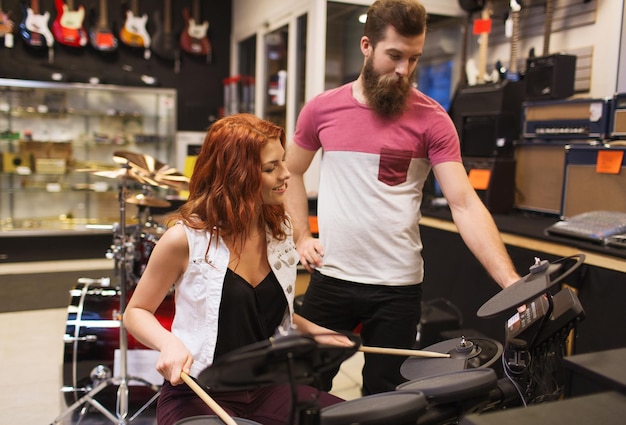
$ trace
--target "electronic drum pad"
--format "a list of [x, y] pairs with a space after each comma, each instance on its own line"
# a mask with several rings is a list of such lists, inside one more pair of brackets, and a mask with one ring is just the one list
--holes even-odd
[[503, 351], [503, 345], [497, 341], [487, 338], [469, 338], [461, 337], [440, 342], [425, 348], [423, 350], [446, 354], [450, 354], [450, 358], [432, 358], [410, 357], [402, 364], [400, 371], [401, 375], [406, 379], [413, 380], [429, 376], [475, 368], [485, 368], [491, 366], [495, 361], [499, 359]]
[[547, 260], [540, 261], [536, 258], [536, 263], [530, 267], [530, 273], [525, 276], [510, 286], [502, 290], [481, 306], [477, 313], [477, 317], [486, 318], [492, 317], [508, 310], [514, 309], [536, 298], [540, 295], [545, 293], [553, 286], [560, 282], [583, 264], [586, 255], [581, 253], [559, 259], [550, 264]]
[[355, 343], [350, 347], [342, 347], [319, 344], [311, 337], [298, 334], [289, 334], [272, 337], [268, 340], [246, 346], [218, 358], [213, 364], [202, 371], [198, 377], [198, 382], [211, 390], [225, 391], [250, 389], [265, 385], [286, 383], [309, 384], [313, 383], [319, 374], [340, 364], [355, 353], [361, 345], [360, 337], [353, 335], [345, 335]]

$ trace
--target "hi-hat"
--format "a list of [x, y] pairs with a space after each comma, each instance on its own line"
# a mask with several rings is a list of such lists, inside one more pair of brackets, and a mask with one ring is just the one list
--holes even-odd
[[172, 187], [181, 190], [185, 190], [188, 188], [189, 178], [179, 172], [174, 168], [167, 165], [148, 155], [129, 151], [115, 151], [113, 157], [114, 161], [120, 164], [128, 165], [134, 171], [147, 181], [153, 186]]
[[163, 207], [163, 208], [171, 206], [170, 202], [166, 200], [142, 194], [137, 194], [126, 199], [127, 203], [141, 206], [154, 207]]
[[553, 286], [560, 282], [584, 263], [585, 255], [581, 253], [562, 258], [550, 263], [546, 260], [539, 262], [535, 265], [530, 267], [530, 273], [508, 287], [500, 291], [494, 296], [482, 305], [478, 311], [477, 316], [482, 318], [491, 317], [506, 311], [512, 310], [545, 293]]

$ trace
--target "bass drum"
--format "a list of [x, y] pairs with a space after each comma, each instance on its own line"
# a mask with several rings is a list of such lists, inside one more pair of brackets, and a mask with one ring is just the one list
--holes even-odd
[[[110, 286], [108, 278], [100, 279], [81, 278], [71, 290], [64, 339], [63, 388], [66, 404], [71, 405], [104, 380], [117, 377], [115, 365], [120, 363], [120, 302], [121, 292], [117, 286]], [[127, 333], [127, 375], [139, 378], [129, 381], [129, 403], [141, 406], [149, 400], [159, 389], [162, 381], [155, 370], [153, 360], [158, 354], [142, 345]], [[163, 302], [155, 314], [162, 325], [170, 330], [174, 315], [174, 297], [172, 291]], [[111, 384], [93, 397], [109, 409], [115, 409], [117, 385]], [[129, 300], [132, 295], [132, 289], [125, 294]]]

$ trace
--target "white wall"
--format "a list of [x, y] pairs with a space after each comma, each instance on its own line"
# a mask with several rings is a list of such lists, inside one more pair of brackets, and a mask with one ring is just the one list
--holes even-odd
[[[587, 13], [583, 24], [564, 30], [557, 28], [551, 36], [550, 53], [563, 52], [567, 53], [581, 49], [592, 52], [590, 73], [588, 85], [589, 91], [577, 96], [599, 98], [610, 97], [618, 91], [618, 80], [621, 81], [621, 90], [626, 90], [626, 77], [617, 75], [620, 64], [620, 51], [626, 51], [621, 30], [625, 19], [624, 0], [591, 0], [592, 4], [583, 4], [582, 0], [554, 0], [555, 7], [562, 11], [570, 7], [596, 7], [595, 15]], [[311, 98], [324, 90], [325, 58], [325, 34], [326, 0], [233, 0], [231, 52], [236, 52], [237, 42], [255, 34], [260, 35], [284, 25], [304, 13], [308, 13], [307, 65], [306, 100]], [[448, 28], [428, 33], [426, 50], [432, 49], [437, 54], [443, 54], [456, 60], [455, 74], [460, 73], [461, 38]], [[428, 12], [458, 17], [460, 26], [466, 14], [458, 5], [458, 0], [422, 0]], [[499, 58], [506, 64], [510, 55], [510, 41], [502, 37], [494, 43], [490, 43], [488, 63], [493, 63]], [[542, 53], [543, 33], [525, 36], [519, 47], [519, 57], [524, 58], [529, 48], [533, 46], [540, 57]], [[317, 163], [318, 157], [305, 177], [309, 194], [314, 197], [319, 177]], [[468, 45], [468, 57], [478, 59], [478, 45]], [[259, 107], [263, 94], [263, 84], [257, 84], [257, 111], [263, 110]], [[238, 73], [237, 54], [232, 54], [231, 70], [234, 75]], [[366, 5], [371, 4], [371, 0], [343, 0], [341, 2]], [[494, 0], [495, 5], [506, 10], [510, 0]], [[287, 136], [291, 138], [296, 122], [287, 122]], [[524, 0], [524, 4], [543, 4], [543, 0]], [[257, 63], [257, 77], [261, 77], [263, 63]], [[622, 74], [626, 74], [626, 60], [622, 57]], [[261, 53], [262, 37], [258, 37], [257, 48]], [[295, 114], [287, 115], [295, 120]], [[494, 25], [500, 24], [494, 18]], [[570, 19], [576, 22], [577, 16]], [[459, 78], [454, 76], [454, 82]]]

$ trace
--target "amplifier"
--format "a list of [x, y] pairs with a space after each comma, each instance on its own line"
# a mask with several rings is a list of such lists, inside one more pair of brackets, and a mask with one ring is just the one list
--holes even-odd
[[570, 145], [566, 146], [565, 163], [565, 169], [561, 215], [566, 218], [585, 212], [597, 210], [604, 210], [626, 212], [626, 146], [619, 146], [607, 144], [594, 146], [584, 145]]
[[573, 95], [575, 87], [576, 55], [557, 54], [547, 56], [528, 58], [525, 79], [525, 100], [533, 100], [564, 99]]
[[501, 82], [462, 87], [457, 90], [451, 104], [450, 114], [460, 139], [462, 156], [473, 157], [512, 156], [513, 150], [513, 141], [519, 138], [520, 132], [520, 120], [523, 91], [523, 81], [515, 81], [505, 80]]
[[520, 140], [515, 143], [516, 172], [515, 177], [515, 207], [519, 209], [558, 215], [561, 210], [566, 146], [568, 142], [532, 140]]
[[621, 139], [626, 138], [626, 93], [615, 94], [611, 104], [611, 109], [609, 129], [609, 134], [611, 138], [619, 138]]
[[523, 138], [556, 139], [602, 139], [606, 137], [608, 129], [609, 113], [609, 101], [605, 99], [571, 99], [569, 100], [560, 100], [524, 102], [522, 106], [523, 111], [522, 118], [522, 134]]

